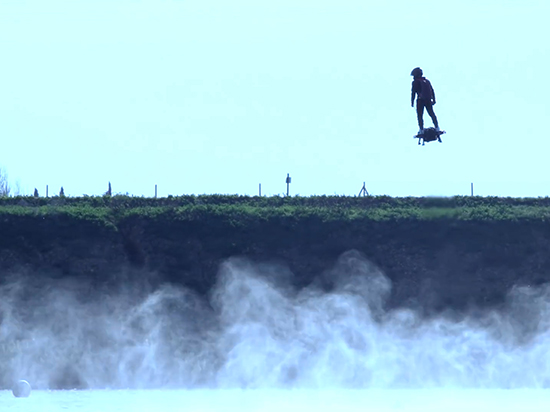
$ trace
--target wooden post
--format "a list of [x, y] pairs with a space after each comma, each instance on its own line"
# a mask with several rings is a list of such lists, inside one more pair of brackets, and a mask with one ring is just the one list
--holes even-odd
[[287, 185], [287, 198], [289, 195], [289, 184], [291, 183], [291, 179], [289, 175], [289, 173], [287, 173], [286, 183]]

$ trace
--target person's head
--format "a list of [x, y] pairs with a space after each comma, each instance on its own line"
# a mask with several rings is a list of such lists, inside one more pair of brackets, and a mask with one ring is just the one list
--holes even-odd
[[423, 76], [423, 72], [421, 68], [419, 67], [417, 67], [412, 70], [411, 75], [412, 76], [415, 78], [418, 78]]

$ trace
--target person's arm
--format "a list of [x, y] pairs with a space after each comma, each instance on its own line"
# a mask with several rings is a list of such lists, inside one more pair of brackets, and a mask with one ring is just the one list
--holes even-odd
[[414, 81], [412, 82], [411, 93], [411, 107], [414, 107], [415, 89], [414, 85], [415, 85]]
[[436, 100], [435, 91], [432, 85], [430, 84], [432, 91], [432, 95], [433, 103], [431, 104], [435, 105], [436, 104]]

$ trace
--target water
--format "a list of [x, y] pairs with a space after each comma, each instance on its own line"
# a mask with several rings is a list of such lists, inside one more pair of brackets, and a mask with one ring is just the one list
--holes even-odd
[[251, 411], [274, 412], [326, 412], [343, 411], [347, 412], [360, 411], [438, 412], [525, 411], [533, 412], [550, 410], [550, 391], [525, 389], [521, 390], [492, 390], [434, 389], [428, 390], [253, 390], [116, 390], [54, 391], [36, 391], [28, 398], [15, 398], [7, 391], [0, 391], [0, 410], [12, 412], [45, 412], [67, 411], [90, 412], [129, 411], [228, 412], [233, 411], [246, 412]]
[[[0, 410], [187, 410], [199, 411], [228, 410], [375, 410], [462, 410], [542, 410], [549, 406], [550, 368], [550, 287], [512, 289], [502, 310], [461, 314], [450, 311], [428, 319], [419, 312], [408, 308], [387, 309], [385, 303], [391, 293], [391, 281], [359, 254], [354, 252], [344, 254], [329, 271], [319, 276], [323, 280], [299, 291], [290, 286], [293, 274], [281, 267], [231, 259], [222, 265], [217, 283], [206, 298], [175, 284], [153, 289], [137, 278], [98, 289], [86, 280], [15, 276], [0, 286], [0, 384], [6, 389], [14, 380], [26, 379], [34, 387], [30, 398], [16, 399], [8, 391], [0, 392]], [[331, 285], [329, 291], [318, 284]]]

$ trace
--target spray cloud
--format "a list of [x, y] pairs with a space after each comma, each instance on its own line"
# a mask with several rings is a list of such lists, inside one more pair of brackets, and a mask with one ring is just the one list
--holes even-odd
[[0, 385], [8, 388], [15, 379], [27, 379], [36, 388], [396, 388], [458, 387], [463, 388], [536, 388], [549, 386], [550, 290], [545, 286], [537, 288], [516, 288], [511, 291], [504, 312], [488, 311], [475, 316], [460, 315], [425, 318], [408, 308], [386, 309], [386, 301], [391, 293], [391, 281], [358, 252], [352, 251], [342, 255], [333, 268], [320, 276], [320, 281], [300, 290], [291, 287], [289, 271], [275, 266], [254, 264], [242, 259], [230, 259], [221, 266], [217, 283], [206, 298], [181, 286], [165, 285], [153, 291], [136, 283], [97, 290], [84, 280], [29, 277], [5, 282], [0, 288]]

